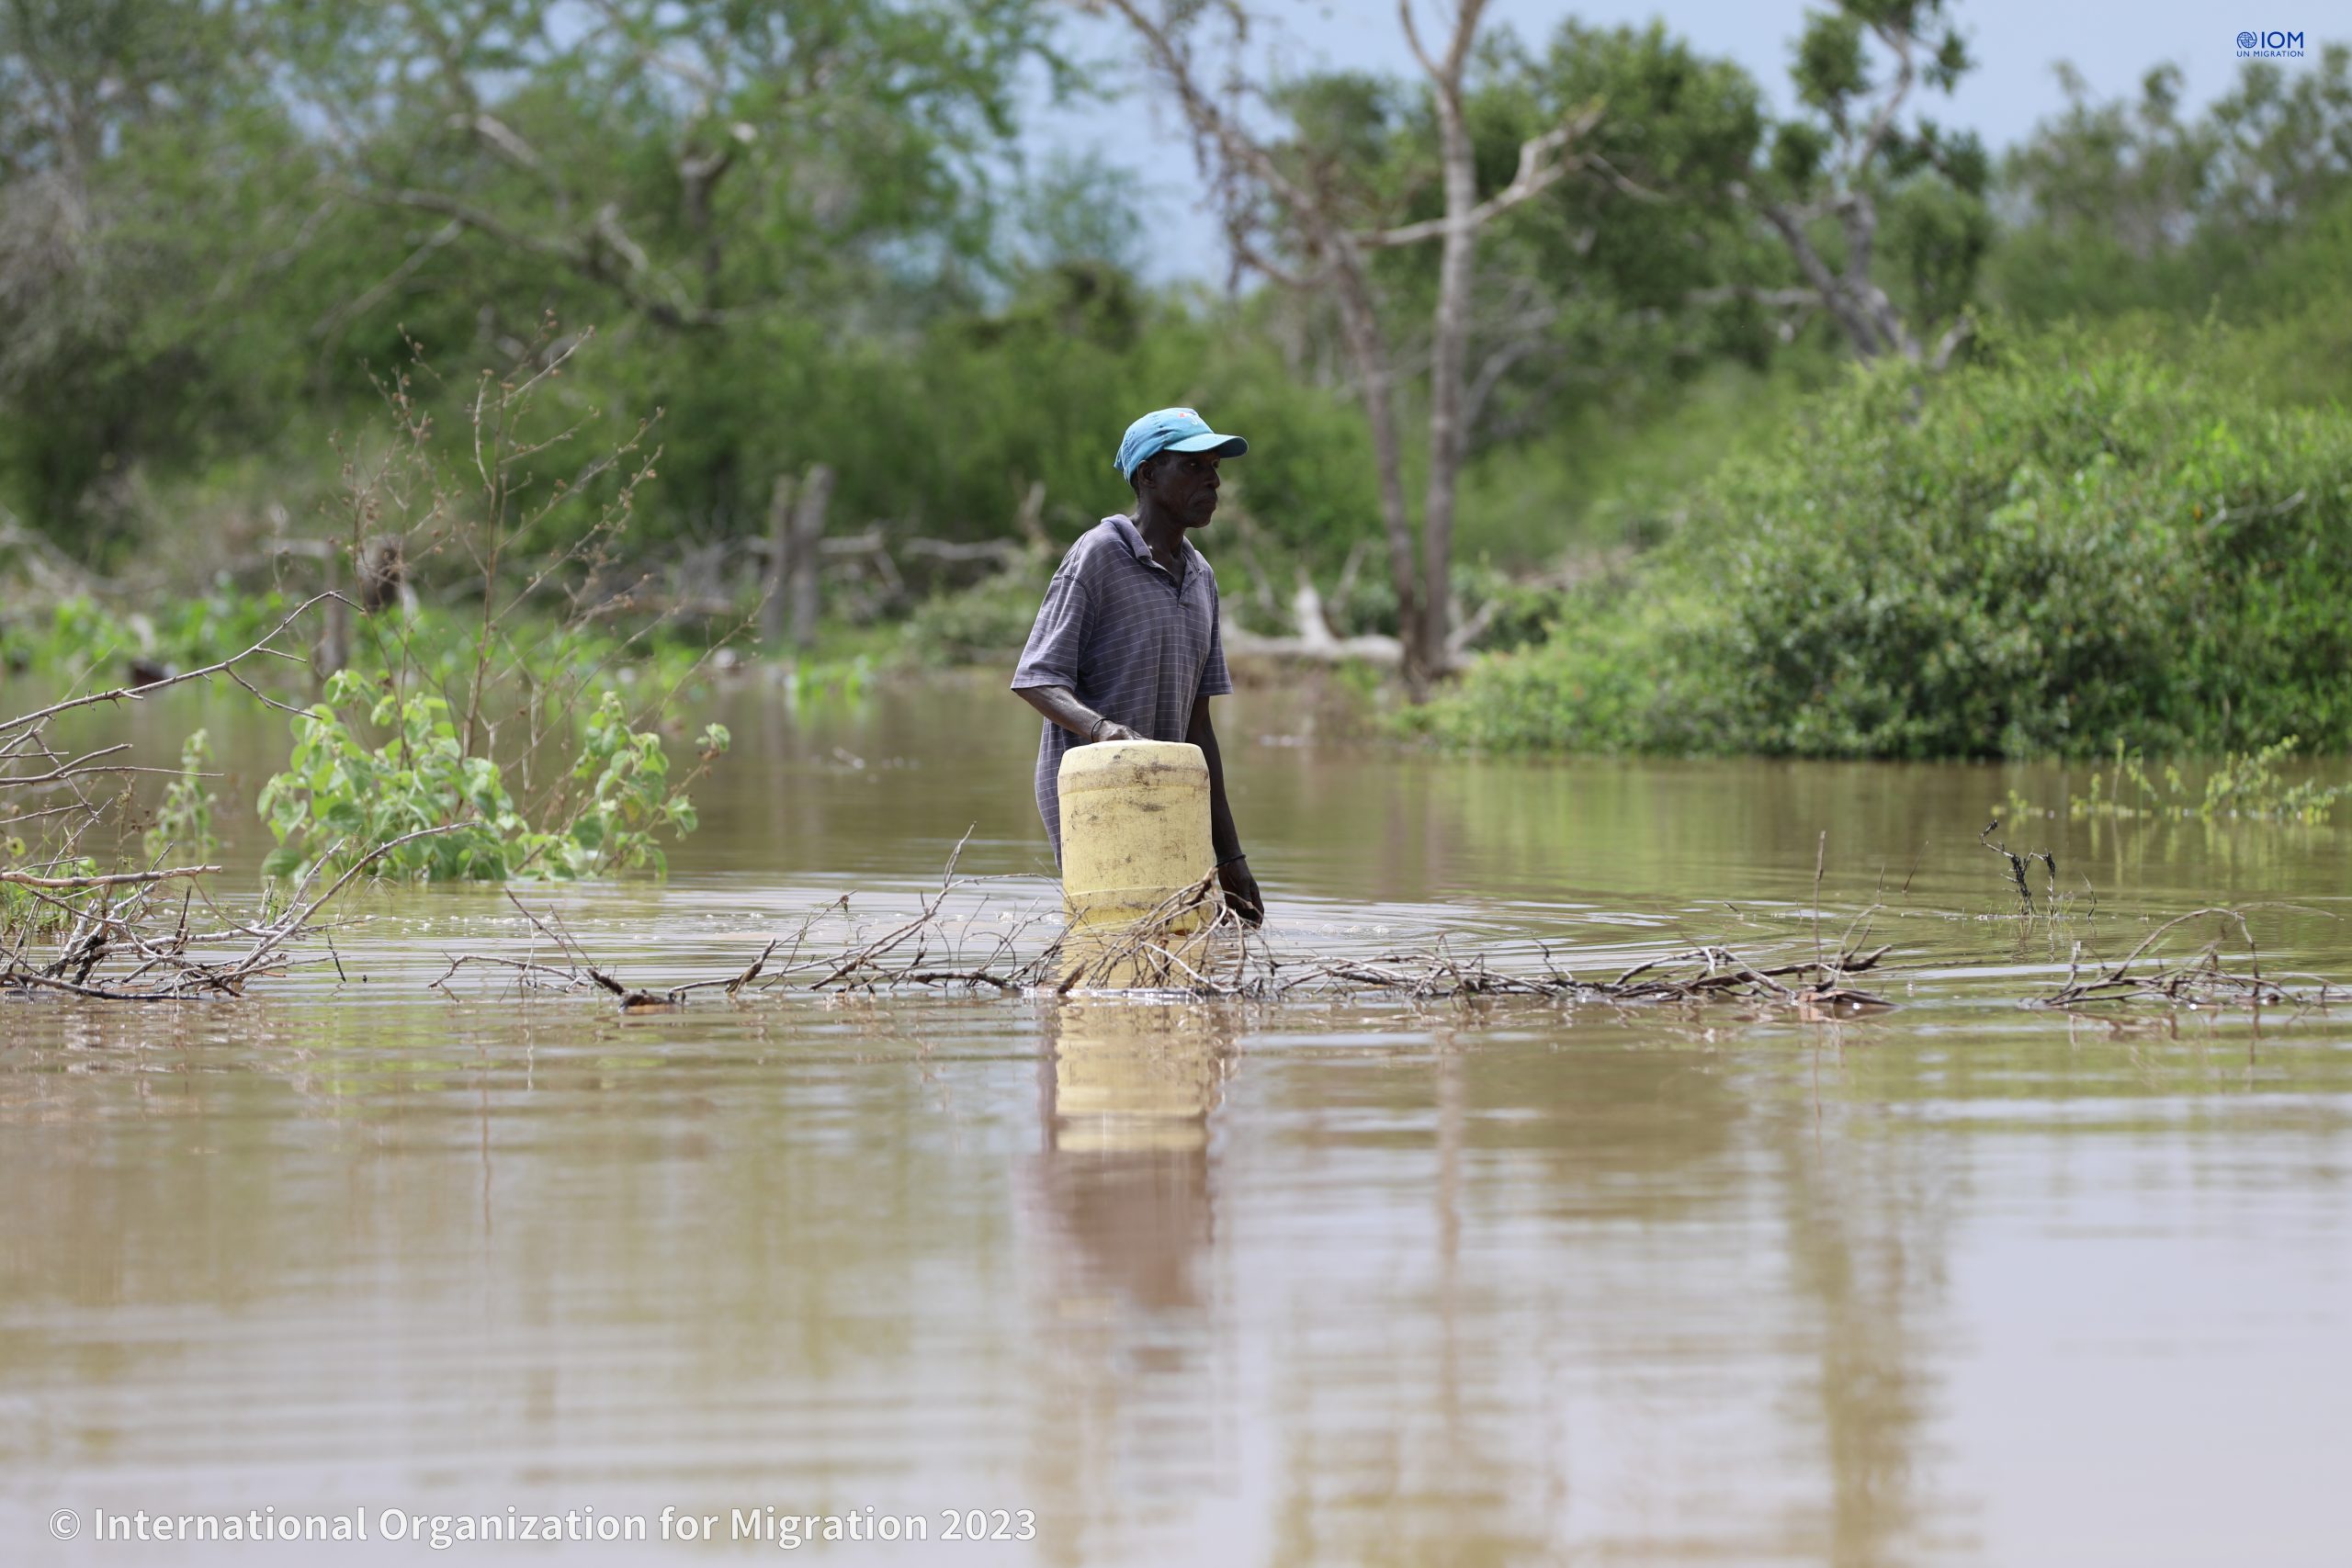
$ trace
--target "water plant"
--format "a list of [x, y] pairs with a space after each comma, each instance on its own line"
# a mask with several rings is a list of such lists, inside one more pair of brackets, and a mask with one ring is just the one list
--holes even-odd
[[[172, 689], [223, 676], [252, 692], [237, 667], [270, 656], [291, 660], [292, 628], [320, 600], [292, 609], [245, 648], [200, 668], [71, 697], [0, 720], [0, 994], [64, 994], [104, 1001], [241, 996], [249, 984], [304, 963], [333, 964], [335, 957], [303, 958], [297, 948], [321, 932], [321, 909], [371, 864], [375, 855], [362, 854], [332, 881], [313, 876], [276, 888], [259, 909], [225, 910], [203, 886], [219, 866], [170, 863], [162, 852], [185, 838], [209, 839], [212, 803], [203, 783], [209, 741], [199, 735], [184, 747], [176, 790], [167, 790], [163, 824], [166, 837], [142, 866], [107, 865], [83, 845], [88, 836], [119, 840], [132, 792], [90, 785], [140, 771], [120, 758], [132, 748], [128, 741], [73, 755], [52, 744], [46, 732], [51, 721], [78, 709], [154, 701]], [[404, 841], [396, 840], [374, 852], [390, 853]], [[33, 840], [13, 829], [29, 826]]]
[[2293, 756], [2301, 739], [2290, 734], [2250, 753], [2229, 752], [2204, 779], [2200, 789], [2192, 787], [2177, 763], [2165, 763], [2160, 774], [2152, 775], [2141, 756], [2117, 743], [2109, 768], [2093, 773], [2088, 792], [2069, 796], [2068, 815], [2075, 818], [2196, 818], [2208, 820], [2223, 818], [2324, 824], [2335, 802], [2352, 794], [2352, 785], [2326, 784], [2309, 779], [2290, 784], [2279, 773], [2278, 764]]
[[166, 784], [163, 799], [142, 836], [142, 845], [150, 861], [158, 861], [173, 848], [198, 862], [209, 859], [219, 846], [213, 829], [218, 800], [207, 783], [212, 754], [208, 732], [200, 728], [190, 734], [182, 746], [180, 773]]
[[[372, 854], [378, 876], [427, 880], [572, 879], [637, 869], [667, 870], [655, 833], [663, 828], [682, 838], [698, 824], [686, 788], [729, 744], [726, 728], [709, 724], [700, 737], [700, 767], [674, 785], [658, 732], [633, 729], [619, 694], [606, 691], [585, 718], [577, 752], [560, 784], [532, 810], [518, 802], [497, 759], [469, 749], [447, 700], [432, 692], [372, 689], [366, 677], [345, 671], [330, 679], [324, 699], [294, 720], [295, 741], [287, 769], [265, 783], [256, 804], [278, 845], [263, 867], [269, 877], [298, 877], [348, 868]], [[361, 714], [383, 739], [371, 745], [354, 718]]]

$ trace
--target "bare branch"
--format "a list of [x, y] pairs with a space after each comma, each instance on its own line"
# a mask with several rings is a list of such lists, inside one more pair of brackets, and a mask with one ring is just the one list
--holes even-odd
[[1883, 147], [1916, 81], [1916, 62], [1913, 52], [1913, 39], [1908, 30], [1894, 24], [1879, 24], [1872, 28], [1897, 54], [1898, 67], [1896, 78], [1872, 117], [1851, 165], [1857, 171], [1864, 170]]
[[1369, 248], [1396, 248], [1442, 237], [1451, 230], [1461, 226], [1475, 231], [1504, 212], [1537, 196], [1580, 165], [1583, 160], [1564, 157], [1561, 151], [1599, 123], [1600, 110], [1596, 107], [1587, 108], [1566, 122], [1522, 143], [1512, 182], [1458, 219], [1443, 217], [1355, 235], [1357, 243]]
[[222, 868], [216, 864], [142, 872], [55, 877], [45, 877], [10, 869], [0, 869], [0, 883], [25, 887], [54, 891], [79, 891], [121, 886], [144, 886], [166, 880], [218, 874]]
[[1964, 313], [1950, 326], [1942, 335], [1928, 360], [1930, 369], [1939, 374], [1946, 369], [1959, 349], [1973, 336], [1974, 320]]

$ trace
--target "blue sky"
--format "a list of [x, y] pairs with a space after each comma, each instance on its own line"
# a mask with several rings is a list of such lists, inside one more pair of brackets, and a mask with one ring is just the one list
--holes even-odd
[[[2313, 43], [2338, 31], [2303, 0], [2240, 0], [2228, 6], [2177, 0], [1958, 0], [1952, 13], [1979, 64], [1949, 100], [1934, 101], [1930, 113], [1945, 123], [1975, 130], [1996, 151], [2015, 141], [2064, 105], [2052, 66], [2071, 61], [2102, 98], [2134, 94], [2147, 70], [2167, 62], [2184, 70], [2188, 105], [2199, 108], [2227, 89], [2237, 72], [2233, 38], [2240, 28], [2305, 29]], [[1224, 259], [1214, 226], [1200, 209], [1202, 189], [1180, 120], [1147, 91], [1139, 77], [1114, 67], [1104, 79], [1110, 100], [1037, 112], [1027, 140], [1033, 153], [1086, 150], [1135, 173], [1149, 230], [1149, 270], [1159, 276], [1223, 276]], [[1704, 51], [1736, 59], [1785, 103], [1786, 61], [1808, 7], [1798, 0], [1674, 0], [1663, 5], [1609, 0], [1490, 0], [1489, 21], [1540, 39], [1570, 15], [1600, 24], [1644, 22], [1656, 16]], [[1333, 67], [1405, 72], [1413, 69], [1391, 0], [1257, 0], [1277, 25], [1281, 39], [1262, 44], [1260, 59], [1286, 73]], [[1125, 35], [1114, 23], [1072, 21], [1068, 39], [1081, 58], [1116, 60], [1125, 54]], [[1441, 26], [1441, 0], [1415, 0], [1426, 30]]]

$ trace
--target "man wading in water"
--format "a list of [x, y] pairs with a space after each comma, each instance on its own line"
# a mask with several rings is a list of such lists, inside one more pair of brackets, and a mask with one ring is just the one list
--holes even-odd
[[1239, 843], [1228, 801], [1208, 702], [1233, 690], [1221, 647], [1217, 584], [1205, 558], [1184, 537], [1186, 530], [1208, 525], [1217, 506], [1219, 460], [1247, 452], [1243, 438], [1216, 434], [1191, 409], [1174, 408], [1146, 414], [1128, 428], [1114, 462], [1136, 495], [1134, 516], [1108, 516], [1069, 548], [1050, 584], [1011, 684], [1045, 718], [1035, 776], [1037, 807], [1059, 860], [1058, 767], [1069, 746], [1118, 739], [1184, 740], [1202, 749], [1209, 773], [1212, 837], [1219, 881], [1229, 906], [1252, 925], [1262, 919], [1262, 900]]

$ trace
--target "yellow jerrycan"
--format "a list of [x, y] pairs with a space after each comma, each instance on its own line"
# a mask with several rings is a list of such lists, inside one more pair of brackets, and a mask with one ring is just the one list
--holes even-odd
[[[1210, 832], [1208, 773], [1203, 751], [1189, 743], [1125, 740], [1072, 747], [1057, 771], [1065, 909], [1064, 975], [1089, 988], [1182, 986], [1207, 954], [1204, 931], [1221, 908]], [[1194, 902], [1184, 902], [1188, 894], [1204, 888]]]

